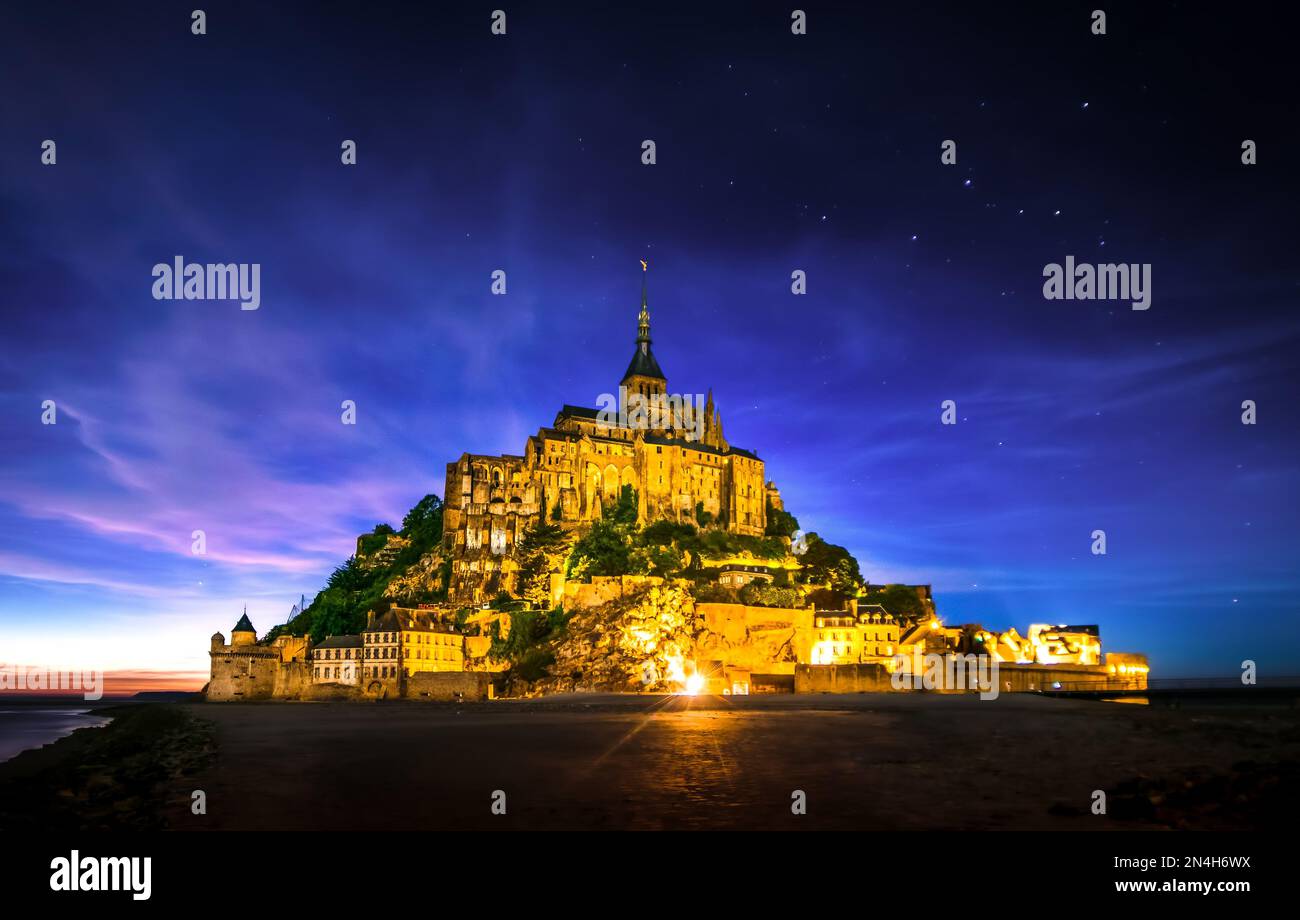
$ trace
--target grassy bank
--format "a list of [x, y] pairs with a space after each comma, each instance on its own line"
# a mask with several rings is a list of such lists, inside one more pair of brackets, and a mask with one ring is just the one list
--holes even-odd
[[80, 830], [154, 830], [166, 828], [163, 798], [168, 781], [196, 771], [209, 761], [214, 750], [211, 725], [177, 707], [164, 704], [137, 704], [99, 710], [95, 713], [114, 719], [105, 727], [80, 729], [69, 736], [39, 749], [24, 752], [0, 766], [0, 827], [6, 831], [23, 830], [67, 831]]

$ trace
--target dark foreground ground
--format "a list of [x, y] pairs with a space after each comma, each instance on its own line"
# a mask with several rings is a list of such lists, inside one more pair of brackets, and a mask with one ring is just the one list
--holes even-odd
[[[1291, 825], [1299, 815], [1300, 711], [1287, 707], [1161, 708], [1016, 695], [985, 702], [972, 696], [893, 695], [721, 698], [579, 696], [472, 704], [198, 704], [165, 708], [171, 739], [137, 760], [135, 775], [162, 758], [172, 765], [148, 798], [135, 789], [133, 800], [113, 815], [115, 771], [101, 768], [94, 826], [111, 826], [114, 819], [181, 829], [278, 829], [381, 830], [554, 828], [1025, 829], [1099, 830], [1119, 828], [1255, 829]], [[1107, 792], [1107, 816], [1092, 815], [1093, 790]], [[193, 815], [190, 806], [195, 789], [206, 793], [207, 815]], [[807, 815], [791, 814], [793, 791], [806, 793]], [[74, 776], [60, 798], [76, 803], [82, 795]], [[21, 807], [31, 816], [42, 807], [28, 788]], [[493, 792], [505, 792], [506, 815], [492, 814]], [[0, 767], [0, 827], [4, 822], [6, 771]], [[80, 733], [16, 763], [75, 743]]]
[[[1252, 828], [1295, 819], [1300, 713], [1291, 708], [1178, 710], [1013, 695], [986, 702], [969, 696], [903, 695], [720, 698], [580, 697], [431, 708], [426, 704], [362, 705], [332, 704], [210, 705], [191, 708], [215, 724], [218, 755], [209, 768], [178, 788], [172, 826], [180, 828], [309, 828], [359, 830], [446, 828], [758, 828], [924, 829], [1173, 827]], [[208, 793], [208, 815], [192, 816], [186, 804], [194, 787]], [[1091, 814], [1093, 790], [1108, 792], [1108, 817]], [[807, 793], [807, 816], [791, 814], [792, 791]], [[494, 816], [490, 807], [494, 790], [506, 792], [506, 816]]]

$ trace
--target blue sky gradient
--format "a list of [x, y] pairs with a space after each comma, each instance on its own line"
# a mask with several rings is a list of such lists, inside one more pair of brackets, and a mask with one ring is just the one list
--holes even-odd
[[[714, 392], [730, 442], [757, 452], [805, 528], [852, 549], [870, 580], [933, 583], [942, 617], [1002, 628], [1041, 621], [1100, 623], [1105, 648], [1149, 652], [1158, 677], [1233, 675], [1247, 657], [1271, 675], [1296, 670], [1298, 569], [1297, 368], [1300, 340], [1294, 190], [1280, 151], [1290, 115], [1283, 61], [1257, 52], [1243, 74], [1244, 39], [1267, 23], [1236, 18], [1210, 37], [1159, 3], [1116, 16], [1104, 41], [1088, 34], [1085, 12], [812, 11], [809, 36], [791, 37], [781, 7], [512, 9], [506, 38], [489, 36], [486, 10], [424, 12], [374, 5], [208, 5], [209, 35], [191, 36], [187, 10], [152, 3], [112, 9], [32, 6], [0, 12], [0, 316], [0, 660], [204, 672], [207, 636], [232, 626], [245, 602], [259, 630], [283, 621], [376, 522], [397, 523], [461, 452], [512, 453], [565, 402], [590, 405], [616, 385], [633, 347], [642, 258], [647, 259], [655, 351], [674, 391]], [[1065, 258], [1152, 263], [1154, 302], [1145, 313], [1121, 303], [1044, 300], [1041, 269]], [[263, 305], [153, 300], [151, 266], [180, 254], [196, 262], [260, 262]], [[1240, 139], [1260, 141], [1260, 166], [1240, 166]], [[938, 164], [942, 139], [958, 140], [958, 166]], [[342, 139], [358, 141], [358, 166], [339, 165]], [[489, 295], [490, 272], [508, 271], [509, 295]], [[39, 164], [42, 139], [57, 139], [58, 166]], [[959, 425], [939, 425], [942, 400], [957, 401]], [[1259, 424], [1241, 425], [1241, 400], [1257, 400]], [[791, 270], [808, 272], [808, 295], [790, 294]], [[357, 401], [358, 425], [339, 424], [343, 399]], [[43, 399], [59, 404], [58, 425], [40, 425]], [[656, 166], [640, 165], [642, 139], [657, 141]], [[1089, 553], [1095, 528], [1107, 531], [1108, 555]], [[190, 553], [192, 530], [207, 532], [207, 556]]]

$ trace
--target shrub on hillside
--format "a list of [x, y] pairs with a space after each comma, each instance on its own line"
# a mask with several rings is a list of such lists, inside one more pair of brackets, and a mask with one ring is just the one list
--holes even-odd
[[780, 587], [759, 582], [752, 582], [743, 587], [740, 591], [740, 598], [743, 603], [753, 606], [789, 608], [796, 608], [802, 605], [801, 593], [796, 589], [785, 587]]

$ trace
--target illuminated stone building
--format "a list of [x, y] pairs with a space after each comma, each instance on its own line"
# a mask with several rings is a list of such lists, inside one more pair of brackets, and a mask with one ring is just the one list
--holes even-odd
[[364, 681], [368, 684], [373, 681], [395, 681], [425, 672], [464, 671], [463, 637], [457, 632], [439, 623], [434, 613], [423, 610], [393, 607], [381, 615], [370, 614], [367, 627], [362, 634]]
[[842, 611], [815, 611], [813, 615], [813, 638], [810, 645], [809, 664], [839, 664], [878, 663], [892, 669], [894, 657], [900, 650], [900, 624], [879, 605], [866, 605], [859, 607], [856, 602], [850, 602], [850, 609]]
[[738, 557], [719, 560], [702, 559], [701, 564], [705, 571], [716, 573], [716, 582], [724, 586], [737, 588], [756, 582], [770, 584], [777, 580], [785, 584], [800, 567], [796, 558], [791, 555], [784, 559], [772, 560]]
[[[698, 514], [736, 534], [763, 535], [769, 499], [781, 500], [775, 486], [764, 480], [764, 462], [754, 453], [732, 445], [724, 436], [721, 416], [709, 392], [701, 408], [694, 397], [668, 393], [667, 379], [652, 350], [648, 306], [643, 288], [634, 353], [618, 386], [618, 407], [633, 405], [632, 411], [610, 416], [608, 404], [602, 409], [564, 404], [551, 424], [527, 439], [522, 454], [493, 456], [467, 453], [447, 465], [444, 495], [444, 549], [452, 554], [451, 598], [455, 602], [478, 602], [513, 587], [513, 549], [529, 527], [545, 519], [568, 529], [587, 527], [602, 517], [626, 485], [635, 490], [639, 524], [662, 519], [695, 523]], [[641, 400], [669, 407], [667, 412], [637, 413], [635, 406]]]
[[995, 634], [981, 629], [975, 636], [984, 649], [1000, 662], [1008, 663], [1054, 665], [1059, 664], [1086, 665], [1101, 665], [1101, 644], [1098, 627], [1094, 625], [1066, 625], [1030, 624], [1027, 637], [1022, 637], [1014, 628]]
[[1126, 682], [1130, 682], [1144, 687], [1150, 670], [1147, 655], [1140, 653], [1105, 653], [1105, 664], [1107, 672], [1112, 679]]
[[319, 644], [313, 647], [311, 651], [313, 681], [355, 685], [361, 680], [363, 641], [361, 635], [329, 636]]

